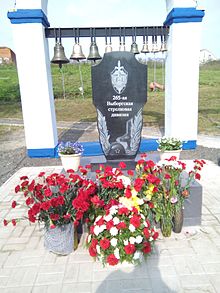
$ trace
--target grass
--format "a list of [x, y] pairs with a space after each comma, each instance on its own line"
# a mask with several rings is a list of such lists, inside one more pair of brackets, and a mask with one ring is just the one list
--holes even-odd
[[[96, 121], [96, 110], [92, 103], [91, 73], [89, 64], [81, 64], [81, 68], [84, 86], [84, 99], [79, 89], [81, 85], [79, 71], [79, 67], [76, 63], [63, 66], [63, 70], [65, 85], [65, 100], [63, 96], [62, 74], [57, 66], [51, 65], [55, 102], [57, 121]], [[200, 67], [199, 102], [199, 132], [202, 133], [220, 135], [220, 61], [214, 61]], [[17, 72], [14, 66], [4, 65], [0, 67], [0, 118], [22, 118]], [[144, 108], [143, 115], [145, 125], [155, 125], [164, 126], [164, 92], [152, 92], [148, 91], [148, 101]], [[156, 81], [163, 84], [164, 69], [161, 64], [157, 64], [156, 75]], [[154, 80], [154, 76], [153, 63], [148, 63], [148, 83]]]

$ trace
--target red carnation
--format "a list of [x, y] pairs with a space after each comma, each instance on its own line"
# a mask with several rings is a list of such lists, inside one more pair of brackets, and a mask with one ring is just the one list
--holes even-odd
[[146, 228], [145, 227], [143, 231], [145, 236], [147, 239], [150, 237], [150, 233], [148, 229]]
[[122, 214], [128, 215], [129, 214], [129, 210], [125, 207], [121, 207], [120, 209], [119, 207], [118, 214], [120, 215], [124, 215]]
[[15, 193], [18, 193], [20, 190], [20, 185], [17, 185], [15, 188]]
[[140, 158], [146, 158], [147, 156], [147, 154], [146, 153], [142, 153], [140, 156], [142, 157]]
[[45, 174], [45, 172], [40, 172], [38, 175], [38, 177], [43, 177]]
[[140, 216], [136, 215], [134, 215], [130, 220], [130, 224], [131, 224], [136, 228], [138, 228], [139, 227], [141, 223], [140, 218]]
[[90, 256], [95, 257], [97, 256], [97, 251], [95, 247], [91, 246], [89, 248], [89, 252]]
[[7, 226], [8, 224], [8, 222], [5, 218], [3, 222], [4, 226]]
[[32, 180], [31, 184], [28, 186], [28, 191], [32, 192], [34, 189], [35, 184], [35, 180]]
[[26, 176], [22, 176], [21, 175], [20, 180], [25, 180], [29, 178]]
[[121, 162], [118, 164], [121, 169], [125, 169], [126, 168], [126, 164], [123, 162]]
[[55, 221], [59, 220], [60, 217], [59, 214], [51, 214], [50, 217], [50, 219]]
[[145, 254], [147, 254], [151, 252], [151, 246], [149, 242], [144, 242], [143, 244], [144, 246], [142, 250]]
[[15, 208], [17, 204], [16, 201], [13, 201], [11, 206], [13, 207], [11, 208]]
[[99, 219], [96, 223], [96, 225], [101, 226], [103, 225], [105, 221], [104, 221], [103, 217]]
[[125, 195], [127, 198], [131, 198], [132, 196], [132, 195], [131, 191], [130, 186], [128, 186], [125, 191]]
[[107, 263], [112, 266], [117, 265], [119, 261], [115, 256], [114, 254], [110, 254], [107, 258]]
[[100, 247], [104, 250], [108, 249], [110, 245], [110, 241], [106, 238], [102, 239], [100, 241]]
[[195, 176], [196, 179], [199, 180], [201, 179], [201, 175], [198, 173], [196, 173]]
[[51, 202], [49, 201], [44, 202], [42, 203], [40, 208], [43, 210], [48, 211], [51, 206]]
[[127, 227], [125, 222], [121, 222], [116, 226], [118, 230], [122, 229], [126, 229]]
[[46, 188], [48, 189], [45, 189], [44, 193], [46, 197], [50, 197], [52, 194], [52, 192], [50, 188]]
[[128, 170], [127, 173], [129, 176], [133, 176], [134, 175], [134, 171], [132, 170]]
[[133, 254], [136, 250], [135, 245], [134, 244], [130, 244], [130, 243], [124, 247], [124, 249], [127, 255], [128, 254]]
[[159, 236], [159, 233], [158, 232], [154, 232], [154, 234], [152, 236], [155, 241]]
[[12, 222], [13, 226], [16, 226], [16, 220], [14, 219], [12, 219]]
[[21, 184], [22, 187], [24, 187], [28, 185], [29, 181], [23, 181]]
[[106, 229], [109, 230], [113, 227], [114, 227], [114, 223], [113, 220], [110, 220], [110, 221], [106, 223]]
[[137, 178], [134, 183], [134, 188], [138, 193], [140, 191], [145, 181], [144, 180], [144, 179]]
[[98, 245], [98, 240], [93, 238], [91, 242], [91, 246], [94, 247], [96, 247], [97, 243]]
[[170, 179], [171, 177], [171, 175], [167, 173], [166, 173], [164, 177], [166, 178], [164, 179]]

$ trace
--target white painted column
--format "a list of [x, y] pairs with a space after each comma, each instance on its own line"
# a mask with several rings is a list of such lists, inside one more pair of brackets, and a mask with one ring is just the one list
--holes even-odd
[[54, 101], [49, 55], [48, 40], [45, 38], [44, 27], [50, 26], [47, 19], [47, 0], [17, 0], [16, 10], [8, 13], [8, 16], [11, 21], [14, 41], [21, 96], [22, 108], [25, 132], [26, 144], [29, 156], [34, 157], [54, 157], [56, 153], [55, 149], [58, 144]]
[[165, 136], [170, 137], [178, 137], [189, 142], [187, 148], [192, 148], [196, 146], [198, 127], [198, 104], [199, 70], [200, 38], [201, 22], [204, 15], [204, 11], [196, 9], [196, 2], [192, 0], [166, 0], [168, 16], [164, 24], [170, 26], [170, 30], [167, 44], [168, 48], [166, 60], [165, 102]]

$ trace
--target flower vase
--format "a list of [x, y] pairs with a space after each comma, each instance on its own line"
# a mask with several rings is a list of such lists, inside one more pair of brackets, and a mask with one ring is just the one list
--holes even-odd
[[169, 237], [171, 236], [172, 228], [172, 219], [169, 217], [165, 217], [164, 215], [161, 219], [160, 225], [161, 227], [161, 232], [164, 237]]
[[44, 247], [48, 250], [56, 254], [62, 255], [66, 255], [70, 254], [73, 250], [74, 246], [74, 230], [73, 223], [69, 223], [61, 226], [57, 226], [54, 228], [45, 228], [44, 241]]
[[179, 160], [181, 151], [182, 151], [182, 149], [178, 150], [174, 150], [168, 151], [169, 150], [165, 151], [162, 151], [158, 149], [158, 151], [160, 155], [160, 160], [170, 159], [171, 157], [175, 156], [177, 160]]
[[70, 169], [74, 169], [72, 170], [77, 171], [80, 164], [81, 154], [73, 154], [69, 155], [59, 154], [59, 155], [61, 159], [62, 165], [65, 171], [69, 170]]
[[173, 220], [173, 232], [178, 233], [180, 233], [182, 231], [183, 223], [184, 216], [183, 207], [179, 207], [181, 208], [175, 210]]

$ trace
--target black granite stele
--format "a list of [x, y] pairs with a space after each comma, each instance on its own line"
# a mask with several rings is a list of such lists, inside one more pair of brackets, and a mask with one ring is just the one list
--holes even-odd
[[115, 165], [119, 161], [134, 162], [136, 156], [140, 145], [142, 128], [143, 122], [142, 111], [147, 99], [147, 66], [138, 62], [133, 53], [127, 52], [112, 52], [105, 54], [101, 62], [97, 65], [92, 66], [92, 84], [93, 102], [97, 111], [97, 123], [99, 134], [99, 138], [102, 149], [108, 164]]

